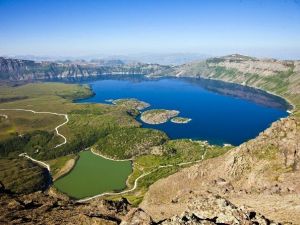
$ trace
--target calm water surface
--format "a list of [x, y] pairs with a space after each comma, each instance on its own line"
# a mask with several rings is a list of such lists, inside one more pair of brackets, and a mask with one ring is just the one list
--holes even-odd
[[87, 197], [96, 195], [100, 193], [108, 192], [113, 191], [120, 191], [126, 187], [126, 181], [132, 170], [131, 161], [114, 161], [102, 158], [102, 157], [95, 155], [89, 151], [84, 151], [79, 154], [80, 157], [77, 162], [75, 166], [70, 173], [54, 182], [54, 186], [59, 190], [76, 199], [79, 199]]
[[173, 109], [181, 111], [179, 116], [188, 117], [193, 120], [187, 124], [176, 124], [169, 122], [159, 125], [150, 125], [143, 123], [143, 127], [159, 129], [167, 133], [171, 139], [186, 138], [206, 140], [213, 144], [221, 144], [228, 143], [234, 145], [238, 145], [245, 141], [255, 137], [272, 123], [282, 117], [287, 116], [287, 104], [284, 100], [280, 98], [255, 89], [243, 86], [216, 81], [193, 78], [166, 78], [155, 80], [144, 79], [140, 77], [135, 77], [119, 78], [110, 76], [95, 80], [80, 81], [80, 83], [86, 83], [91, 85], [95, 95], [86, 99], [79, 100], [80, 103], [86, 102], [103, 103], [108, 99], [129, 98], [136, 98], [147, 102], [151, 104], [150, 109]]

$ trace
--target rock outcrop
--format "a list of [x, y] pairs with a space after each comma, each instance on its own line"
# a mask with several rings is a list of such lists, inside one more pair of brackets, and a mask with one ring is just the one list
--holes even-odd
[[250, 224], [273, 225], [278, 224], [266, 218], [257, 212], [249, 210], [244, 207], [239, 208], [223, 198], [219, 196], [207, 195], [205, 196], [197, 195], [189, 201], [188, 208], [181, 214], [156, 222], [142, 208], [133, 208], [125, 198], [119, 201], [101, 200], [94, 200], [88, 203], [77, 203], [51, 195], [40, 192], [36, 192], [28, 195], [17, 195], [1, 194], [0, 199], [0, 224], [87, 224], [100, 225], [104, 224], [113, 225], [119, 224], [124, 225], [147, 225], [160, 224], [164, 225], [191, 224], [209, 224], [213, 225], [222, 224]]
[[254, 211], [252, 211], [244, 207], [237, 207], [227, 200], [218, 196], [213, 196], [208, 194], [204, 196], [196, 196], [188, 205], [188, 210], [183, 213], [179, 216], [174, 216], [169, 219], [167, 219], [160, 224], [165, 225], [201, 224], [205, 225], [209, 224], [228, 224], [232, 225], [249, 224], [272, 225], [278, 224], [266, 218], [262, 215]]
[[252, 211], [244, 207], [237, 207], [227, 200], [219, 196], [215, 196], [210, 194], [204, 195], [195, 195], [193, 199], [190, 200], [185, 211], [181, 214], [165, 219], [156, 222], [143, 210], [139, 208], [137, 209], [135, 208], [130, 210], [129, 212], [124, 218], [121, 225], [143, 224], [144, 225], [158, 224], [165, 225], [184, 225], [188, 224], [195, 225], [208, 225], [227, 224], [234, 225], [247, 224], [274, 225], [279, 224], [266, 218], [262, 215], [254, 211]]
[[82, 203], [77, 203], [66, 200], [40, 192], [36, 192], [28, 195], [18, 195], [0, 194], [0, 223], [3, 224], [88, 224], [109, 224], [113, 225], [120, 224], [122, 218], [126, 215], [130, 208], [130, 206], [126, 200], [123, 200], [116, 202], [101, 200], [86, 204]]

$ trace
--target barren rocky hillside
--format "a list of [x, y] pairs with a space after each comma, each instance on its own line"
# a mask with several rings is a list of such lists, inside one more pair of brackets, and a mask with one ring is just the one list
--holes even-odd
[[[245, 143], [224, 155], [218, 158], [212, 159], [191, 167], [160, 181], [151, 186], [141, 206], [148, 213], [158, 220], [183, 213], [193, 197], [197, 192], [204, 196], [208, 193], [222, 196], [239, 205], [247, 205], [272, 219], [282, 222], [293, 222], [298, 225], [300, 210], [300, 175], [299, 171], [300, 153], [300, 123], [294, 118], [288, 118], [274, 123], [271, 127], [261, 134], [255, 139]], [[168, 191], [165, 191], [165, 187], [168, 187]]]
[[244, 207], [240, 208], [220, 196], [207, 195], [203, 196], [194, 195], [192, 200], [189, 204], [188, 209], [180, 215], [176, 216], [156, 222], [152, 219], [150, 215], [140, 208], [135, 208], [130, 205], [126, 199], [121, 199], [120, 201], [100, 200], [95, 200], [88, 203], [75, 203], [70, 201], [63, 196], [58, 196], [51, 190], [47, 193], [36, 192], [32, 194], [15, 196], [10, 195], [6, 193], [1, 193], [0, 198], [1, 205], [0, 212], [0, 224], [78, 224], [93, 225], [97, 224], [102, 225], [115, 225], [119, 224], [124, 225], [150, 225], [161, 224], [163, 225], [192, 224], [264, 224], [277, 225], [277, 223], [273, 222], [257, 212], [250, 210]]

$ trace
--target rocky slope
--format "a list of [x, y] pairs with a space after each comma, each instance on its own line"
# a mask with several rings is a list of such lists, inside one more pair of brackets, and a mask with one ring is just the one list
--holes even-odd
[[162, 73], [162, 71], [168, 70], [171, 66], [163, 66], [156, 64], [143, 64], [139, 63], [131, 64], [125, 64], [115, 60], [112, 62], [111, 60], [103, 62], [102, 61], [82, 62], [73, 62], [69, 61], [59, 62], [38, 62], [27, 60], [13, 59], [0, 57], [0, 80], [10, 80], [14, 81], [27, 80], [50, 79], [57, 78], [71, 78], [90, 77], [99, 75], [118, 74], [143, 74], [147, 75], [150, 74], [154, 75], [157, 73]]
[[37, 192], [27, 195], [12, 195], [4, 193], [0, 193], [0, 223], [3, 224], [87, 224], [85, 225], [94, 224], [102, 225], [106, 224], [111, 225], [119, 224], [123, 216], [129, 211], [130, 207], [126, 199], [124, 199], [118, 202], [107, 201], [101, 200], [87, 204], [81, 203], [74, 203], [61, 196], [56, 196], [52, 190], [48, 193]]
[[238, 207], [233, 204], [227, 200], [219, 196], [215, 196], [210, 194], [202, 195], [197, 195], [195, 194], [192, 200], [189, 201], [187, 208], [184, 212], [179, 215], [174, 216], [170, 218], [164, 219], [156, 222], [143, 210], [139, 208], [137, 209], [131, 209], [122, 221], [121, 225], [140, 224], [150, 224], [173, 225], [182, 225], [189, 224], [193, 225], [200, 224], [206, 225], [223, 224], [266, 224], [273, 225], [278, 224], [266, 218], [262, 215], [254, 211], [249, 210], [245, 207]]
[[[149, 188], [150, 189], [141, 205], [142, 208], [157, 220], [164, 219], [184, 212], [195, 193], [200, 193], [204, 195], [208, 193], [218, 194], [240, 205], [246, 204], [258, 211], [277, 221], [284, 222], [293, 222], [298, 225], [300, 220], [300, 175], [299, 171], [300, 151], [300, 123], [294, 118], [288, 118], [274, 123], [271, 127], [261, 134], [256, 139], [251, 140], [232, 150], [220, 157], [203, 162], [157, 182]], [[164, 191], [164, 187], [168, 187], [168, 192]]]
[[133, 208], [125, 198], [119, 201], [99, 200], [95, 200], [88, 203], [77, 203], [70, 201], [62, 196], [57, 196], [52, 190], [47, 193], [37, 192], [26, 195], [12, 195], [1, 192], [0, 199], [0, 224], [72, 224], [115, 225], [119, 224], [126, 225], [151, 225], [160, 224], [164, 225], [187, 224], [209, 224], [213, 225], [222, 224], [256, 224], [275, 225], [277, 224], [266, 218], [260, 214], [245, 208], [239, 208], [219, 196], [208, 195], [200, 197], [196, 196], [189, 204], [189, 208], [181, 215], [172, 217], [161, 221], [156, 222], [146, 212], [139, 208]]

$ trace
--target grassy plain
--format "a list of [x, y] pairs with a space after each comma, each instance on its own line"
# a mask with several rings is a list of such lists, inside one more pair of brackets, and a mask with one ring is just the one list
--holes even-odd
[[[70, 122], [59, 129], [60, 133], [67, 137], [67, 144], [53, 150], [53, 147], [58, 143], [64, 141], [54, 133], [54, 128], [66, 120], [63, 116], [59, 116], [47, 114], [34, 114], [30, 112], [14, 111], [1, 111], [1, 113], [7, 115], [7, 119], [1, 119], [0, 127], [3, 128], [0, 132], [0, 145], [10, 147], [9, 155], [5, 148], [0, 148], [0, 155], [5, 156], [15, 156], [22, 152], [26, 152], [35, 158], [45, 160], [54, 159], [69, 154], [78, 152], [94, 143], [99, 138], [106, 135], [111, 129], [115, 129], [119, 127], [138, 127], [139, 125], [122, 107], [100, 104], [76, 104], [72, 102], [74, 99], [86, 97], [92, 94], [91, 90], [86, 86], [55, 83], [37, 83], [14, 87], [1, 86], [1, 96], [4, 100], [22, 96], [27, 98], [15, 101], [4, 101], [0, 106], [1, 109], [14, 109], [18, 108], [61, 113], [68, 113]], [[41, 131], [39, 136], [36, 135], [36, 130]]]

